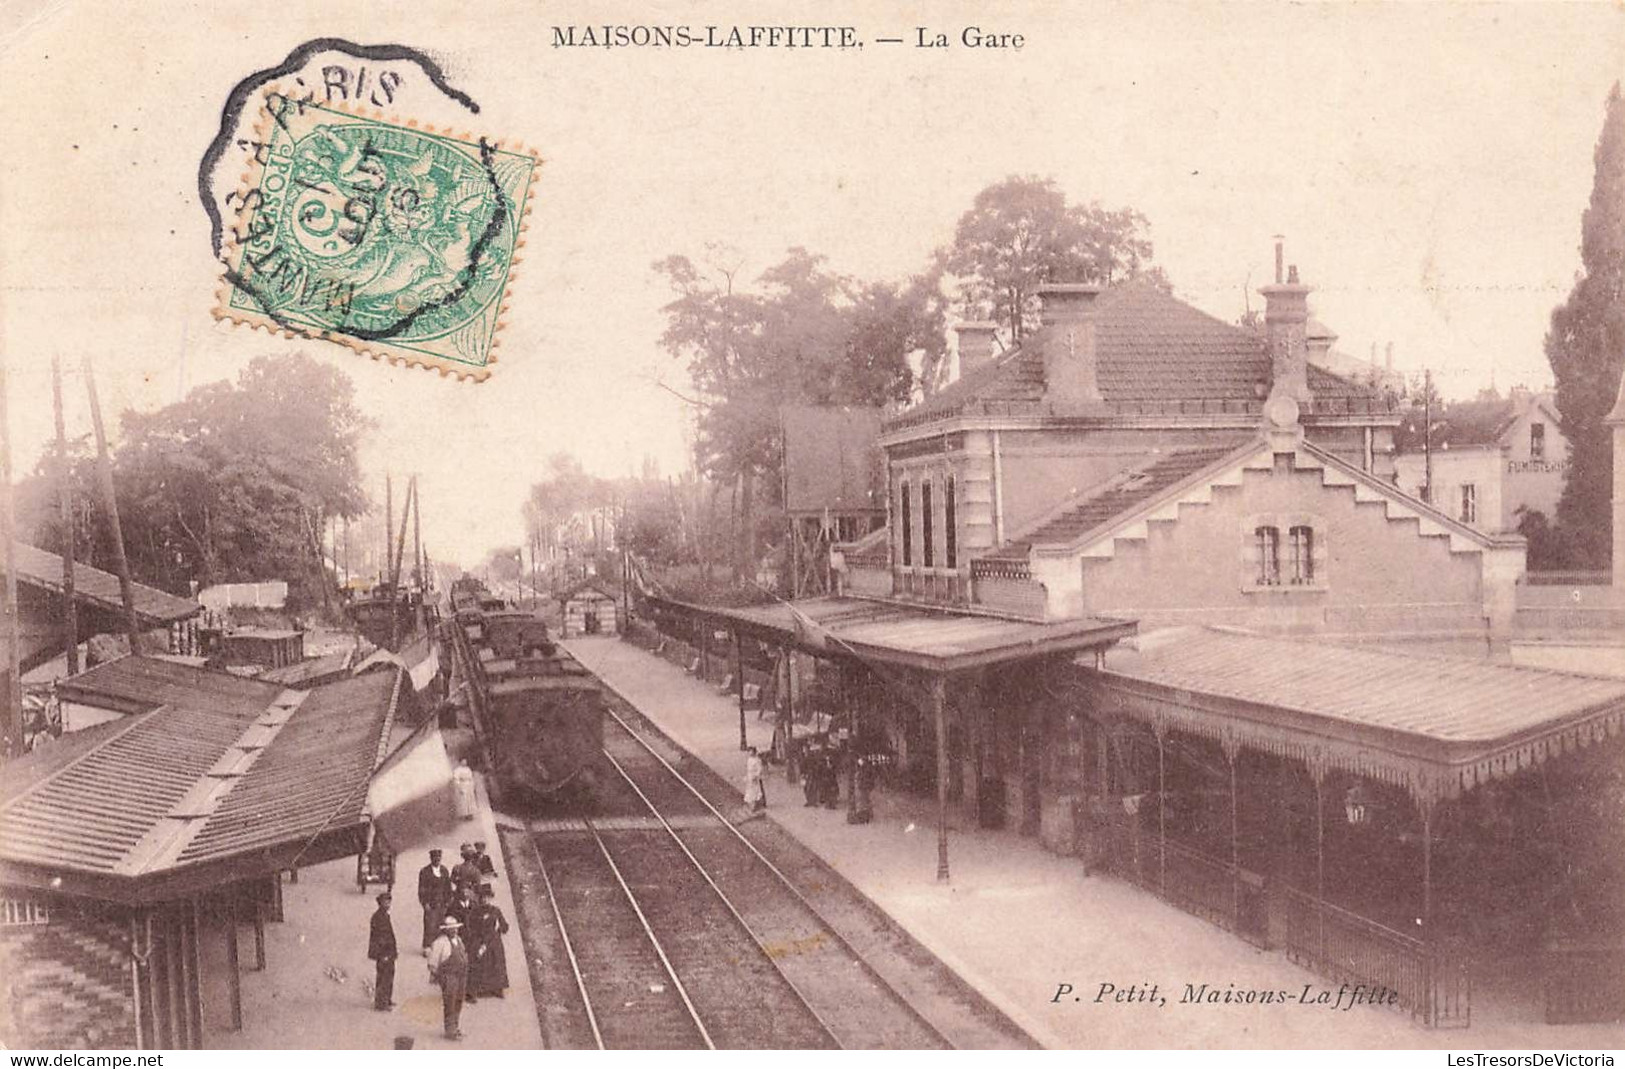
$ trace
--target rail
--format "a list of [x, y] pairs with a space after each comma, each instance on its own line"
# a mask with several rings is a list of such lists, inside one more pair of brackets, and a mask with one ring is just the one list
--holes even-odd
[[1467, 1027], [1470, 1023], [1470, 979], [1464, 963], [1454, 952], [1392, 929], [1294, 888], [1282, 887], [1279, 893], [1285, 917], [1285, 951], [1291, 959], [1333, 979], [1386, 987], [1413, 1016], [1434, 1027]]
[[555, 922], [558, 929], [597, 1050], [607, 1049], [576, 953], [561, 911], [540, 849], [536, 844], [534, 831], [526, 821], [526, 839], [534, 856]]
[[[829, 1039], [832, 1045], [839, 1048], [841, 1044], [828, 1024], [812, 1006], [802, 992], [786, 974], [775, 956], [754, 932], [727, 895], [717, 883], [712, 875], [692, 852], [665, 817], [615, 758], [606, 749], [602, 752], [604, 757], [644, 804], [704, 880], [742, 931], [746, 934], [810, 1017], [817, 1023], [818, 1027]], [[673, 968], [672, 973], [674, 982], [681, 986]], [[608, 850], [600, 838], [600, 844], [608, 858]], [[696, 1012], [696, 1024], [701, 1023]], [[628, 897], [632, 896], [631, 890], [627, 889]], [[708, 1033], [705, 1041], [711, 1043]], [[688, 997], [684, 991], [685, 1003]], [[635, 733], [627, 729], [635, 738]], [[650, 935], [653, 940], [652, 929]]]
[[[769, 859], [696, 787], [617, 713], [612, 709], [606, 709], [606, 715], [612, 719], [679, 782], [690, 793], [757, 859], [790, 894], [799, 905], [815, 918], [823, 917], [796, 885]], [[942, 1032], [870, 964], [868, 960], [834, 926], [825, 924], [825, 928], [834, 940], [876, 985], [891, 995], [898, 1005], [926, 1031], [940, 1040], [944, 1048], [951, 1049], [953, 1045]]]

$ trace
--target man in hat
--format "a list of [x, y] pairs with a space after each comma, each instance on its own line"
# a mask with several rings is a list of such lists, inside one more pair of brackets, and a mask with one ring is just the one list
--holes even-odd
[[442, 853], [441, 849], [430, 849], [429, 854], [430, 863], [420, 871], [418, 885], [418, 898], [423, 911], [423, 948], [425, 955], [439, 933], [440, 922], [444, 919], [447, 907], [453, 895], [451, 872], [441, 863]]
[[391, 894], [387, 891], [376, 896], [378, 907], [372, 916], [369, 942], [368, 957], [375, 962], [375, 1010], [386, 1011], [393, 1008], [393, 985], [397, 946], [395, 934], [389, 912], [392, 899]]
[[440, 986], [442, 993], [444, 1034], [447, 1039], [461, 1039], [460, 1017], [465, 999], [469, 959], [459, 933], [462, 925], [456, 918], [447, 916], [440, 926], [440, 934], [429, 949], [428, 964], [430, 979]]

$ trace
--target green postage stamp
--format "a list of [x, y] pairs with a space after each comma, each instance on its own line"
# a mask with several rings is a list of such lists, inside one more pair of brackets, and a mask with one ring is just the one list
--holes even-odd
[[227, 204], [236, 211], [216, 317], [292, 336], [321, 337], [370, 356], [479, 380], [489, 375], [522, 247], [539, 160], [535, 153], [338, 105], [294, 100], [275, 92], [268, 95], [248, 166]]

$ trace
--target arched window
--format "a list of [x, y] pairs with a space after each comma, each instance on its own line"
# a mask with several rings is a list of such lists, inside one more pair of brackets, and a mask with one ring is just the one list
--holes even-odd
[[956, 478], [950, 475], [944, 482], [944, 500], [945, 522], [944, 531], [945, 553], [945, 566], [950, 569], [957, 569], [956, 491]]
[[1255, 537], [1258, 565], [1257, 584], [1261, 586], [1272, 586], [1279, 585], [1281, 581], [1280, 564], [1280, 537], [1278, 528], [1271, 526], [1260, 526], [1255, 529]]
[[933, 483], [928, 479], [921, 483], [921, 503], [922, 565], [928, 568], [934, 566], [934, 536]]
[[902, 565], [907, 566], [912, 566], [912, 513], [910, 488], [908, 482], [904, 481], [901, 485], [900, 498], [901, 546]]
[[1310, 585], [1314, 583], [1314, 533], [1312, 527], [1305, 525], [1297, 525], [1290, 528], [1289, 534], [1291, 559], [1290, 582], [1295, 585]]

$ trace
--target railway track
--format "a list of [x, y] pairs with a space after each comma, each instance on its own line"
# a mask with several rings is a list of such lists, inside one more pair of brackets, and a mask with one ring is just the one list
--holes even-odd
[[787, 879], [655, 749], [613, 711], [606, 724], [605, 757], [615, 788], [604, 792], [606, 804], [636, 797], [648, 818], [638, 826], [581, 819], [579, 830], [530, 831], [528, 838], [549, 893], [559, 940], [567, 947], [577, 1022], [569, 1031], [603, 1047], [947, 1048], [946, 1040], [870, 968], [859, 953], [831, 930]]
[[[539, 1008], [549, 1046], [604, 1049], [889, 1048], [946, 1048], [952, 1045], [819, 915], [790, 879], [756, 848], [655, 746], [612, 709], [606, 711], [602, 772], [592, 813], [558, 813], [546, 821], [526, 820], [522, 837], [532, 862], [530, 916], [548, 950], [532, 963], [548, 1005]], [[486, 710], [469, 643], [456, 642], [478, 722]]]

